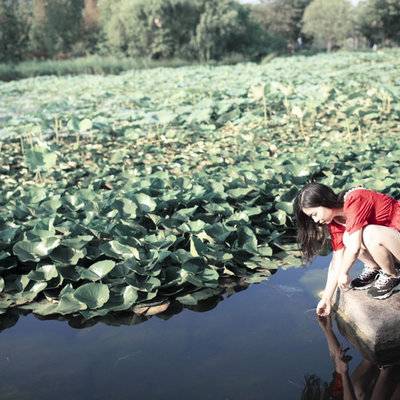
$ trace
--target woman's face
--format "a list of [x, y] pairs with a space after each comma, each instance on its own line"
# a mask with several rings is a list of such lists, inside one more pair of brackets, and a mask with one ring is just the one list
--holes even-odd
[[334, 217], [332, 209], [321, 206], [317, 207], [304, 208], [302, 209], [304, 213], [312, 218], [315, 223], [326, 224], [330, 223]]

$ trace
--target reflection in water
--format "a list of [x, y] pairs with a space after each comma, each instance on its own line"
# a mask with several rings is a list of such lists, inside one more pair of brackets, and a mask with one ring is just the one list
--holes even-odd
[[[156, 316], [162, 319], [167, 320], [186, 309], [197, 312], [205, 312], [211, 310], [216, 307], [218, 303], [237, 292], [247, 289], [251, 285], [243, 278], [239, 279], [234, 278], [221, 280], [220, 285], [217, 289], [213, 289], [210, 296], [201, 300], [195, 302], [195, 304], [184, 304], [171, 297], [168, 308]], [[69, 326], [76, 329], [81, 329], [91, 327], [101, 322], [107, 325], [115, 326], [126, 325], [136, 325], [149, 320], [153, 316], [139, 315], [130, 311], [124, 311], [116, 313], [109, 313], [105, 316], [97, 317], [86, 319], [80, 315], [72, 315], [64, 316], [60, 315], [42, 316], [34, 314], [37, 319], [44, 320], [51, 320], [68, 321]], [[20, 316], [29, 314], [31, 311], [20, 309], [11, 309], [4, 314], [0, 315], [0, 331], [13, 327], [17, 323]], [[188, 289], [184, 294], [199, 293], [199, 290], [195, 291]]]
[[[348, 353], [349, 348], [343, 348], [340, 344], [336, 336], [332, 327], [332, 319], [329, 317], [318, 319], [318, 321], [321, 329], [325, 336], [328, 346], [329, 352], [335, 368], [331, 383], [322, 382], [320, 378], [314, 375], [307, 376], [301, 399], [304, 400], [334, 400], [338, 399], [349, 400], [396, 400], [400, 399], [400, 359], [395, 360], [391, 358], [392, 364], [388, 365], [387, 362], [380, 357], [373, 357], [369, 359], [364, 357], [357, 367], [350, 374], [349, 367], [349, 363], [352, 358]], [[341, 332], [349, 333], [349, 329], [343, 327], [344, 322], [340, 321], [337, 325], [341, 324]], [[348, 340], [354, 343], [354, 338], [347, 337]]]

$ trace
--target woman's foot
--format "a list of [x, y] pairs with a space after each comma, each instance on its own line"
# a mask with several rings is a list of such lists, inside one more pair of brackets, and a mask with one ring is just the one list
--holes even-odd
[[400, 274], [394, 275], [396, 276], [389, 275], [381, 271], [378, 278], [374, 283], [372, 287], [368, 291], [368, 295], [376, 299], [384, 299], [389, 297], [395, 290], [400, 285]]
[[351, 281], [350, 286], [352, 288], [356, 290], [360, 290], [370, 288], [379, 275], [380, 270], [378, 269], [371, 268], [364, 265], [364, 267], [362, 271], [359, 276]]

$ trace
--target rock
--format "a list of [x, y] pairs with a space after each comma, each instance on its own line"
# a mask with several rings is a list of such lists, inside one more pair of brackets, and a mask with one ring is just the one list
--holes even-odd
[[400, 293], [395, 293], [389, 298], [382, 300], [378, 300], [371, 298], [367, 295], [367, 290], [351, 290], [346, 292], [340, 291], [335, 304], [339, 329], [366, 358], [381, 365], [386, 365], [395, 363], [400, 361]]

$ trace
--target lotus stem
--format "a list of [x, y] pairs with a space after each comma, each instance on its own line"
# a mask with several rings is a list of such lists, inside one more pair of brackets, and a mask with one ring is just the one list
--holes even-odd
[[286, 109], [287, 112], [289, 109], [289, 104], [287, 96], [286, 95], [284, 101], [284, 105]]
[[348, 119], [346, 117], [346, 122], [347, 138], [350, 143], [351, 137], [351, 133]]
[[21, 150], [21, 154], [24, 155], [24, 147], [23, 140], [23, 136], [20, 136], [20, 142]]
[[56, 141], [57, 144], [59, 144], [59, 122], [58, 118], [55, 118], [54, 122], [54, 126]]
[[300, 131], [305, 141], [308, 142], [309, 139], [304, 130], [303, 119], [301, 118], [299, 119]]
[[264, 115], [264, 124], [267, 125], [267, 108], [265, 92], [263, 90], [263, 99]]
[[41, 174], [39, 170], [36, 173], [35, 177], [35, 181], [39, 183], [42, 183], [43, 182]]

